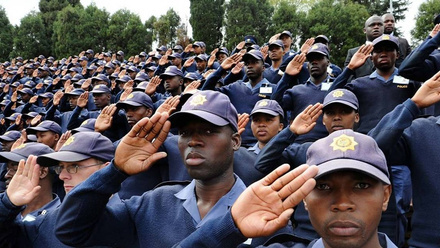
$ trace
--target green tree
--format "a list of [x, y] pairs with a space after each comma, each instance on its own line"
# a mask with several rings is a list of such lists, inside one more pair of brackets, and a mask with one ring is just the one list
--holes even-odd
[[2, 23], [2, 27], [0, 30], [0, 61], [4, 61], [9, 59], [9, 55], [12, 49], [13, 45], [13, 35], [14, 27], [11, 25], [4, 8], [0, 6], [0, 22]]
[[158, 19], [154, 16], [151, 16], [145, 23], [145, 27], [147, 32], [146, 37], [146, 41], [145, 39], [146, 45], [146, 51], [152, 51], [152, 44], [155, 39], [154, 24], [157, 20]]
[[11, 57], [21, 56], [25, 58], [33, 58], [41, 54], [46, 56], [50, 56], [50, 43], [47, 39], [45, 34], [45, 28], [40, 13], [32, 12], [27, 15], [21, 19], [20, 26], [16, 27], [14, 34], [14, 49], [11, 53]]
[[[386, 13], [391, 12], [390, 5], [390, 1], [388, 0], [348, 0], [362, 5], [366, 7], [369, 14], [372, 15], [377, 14], [375, 15], [381, 16]], [[393, 14], [395, 18], [396, 22], [397, 21], [405, 19], [405, 12], [407, 11], [409, 3], [409, 0], [392, 0], [393, 10]]]
[[226, 5], [225, 36], [227, 47], [232, 48], [242, 41], [245, 35], [254, 35], [257, 39], [258, 43], [264, 43], [269, 39], [271, 35], [268, 30], [274, 7], [266, 0], [231, 0]]
[[279, 33], [285, 30], [291, 31], [293, 41], [299, 40], [302, 34], [301, 30], [305, 23], [304, 22], [306, 18], [306, 12], [300, 11], [297, 9], [297, 5], [291, 1], [286, 0], [282, 0], [277, 2], [274, 13], [272, 17], [272, 24], [269, 29], [270, 34], [274, 34]]
[[104, 51], [107, 45], [107, 31], [109, 20], [110, 14], [105, 10], [100, 10], [97, 6], [93, 3], [80, 12], [81, 17], [78, 21], [78, 35], [82, 37], [82, 42], [79, 48], [78, 46], [78, 51], [85, 50], [90, 48], [97, 52]]
[[416, 19], [416, 23], [415, 27], [411, 32], [413, 39], [413, 43], [419, 43], [427, 37], [434, 26], [433, 21], [436, 16], [440, 13], [440, 1], [436, 0], [429, 0], [420, 5]]
[[[189, 44], [191, 43], [190, 37], [187, 34], [187, 28], [185, 24], [183, 23], [181, 23], [177, 29], [176, 31], [177, 39], [177, 43], [175, 44], [178, 44], [182, 46], [184, 48]], [[211, 51], [209, 50], [208, 50], [206, 51]]]
[[204, 41], [207, 45], [207, 50], [209, 51], [221, 45], [222, 38], [223, 36], [221, 30], [223, 21], [224, 9], [224, 0], [213, 0], [209, 1], [201, 0], [190, 0], [190, 11], [191, 15], [189, 21], [193, 29], [193, 36], [194, 40]]
[[161, 45], [171, 45], [171, 44], [176, 42], [177, 34], [176, 32], [178, 27], [180, 23], [180, 17], [172, 8], [170, 9], [169, 9], [165, 15], [160, 16], [156, 22], [154, 23], [154, 27], [156, 34], [156, 38], [158, 41], [160, 46]]
[[115, 51], [119, 50], [123, 50], [127, 55], [134, 55], [146, 49], [147, 45], [146, 43], [147, 31], [144, 25], [141, 21], [139, 16], [133, 13], [128, 10], [124, 9], [125, 10], [119, 10], [113, 14], [110, 18], [108, 29], [108, 34], [107, 43], [108, 49]]
[[79, 21], [81, 17], [85, 16], [83, 7], [76, 6], [78, 7], [67, 6], [63, 10], [59, 11], [56, 19], [53, 24], [54, 34], [54, 49], [56, 57], [66, 57], [74, 54], [78, 54], [82, 47], [84, 37], [81, 33], [81, 25]]
[[363, 32], [364, 24], [369, 15], [365, 7], [359, 4], [350, 2], [346, 3], [340, 2], [336, 0], [323, 0], [315, 4], [310, 10], [307, 16], [306, 23], [303, 28], [303, 35], [301, 43], [305, 41], [308, 38], [323, 34], [327, 36], [330, 40], [331, 59], [332, 63], [342, 66], [346, 57], [348, 49], [359, 46], [365, 42], [365, 35]]

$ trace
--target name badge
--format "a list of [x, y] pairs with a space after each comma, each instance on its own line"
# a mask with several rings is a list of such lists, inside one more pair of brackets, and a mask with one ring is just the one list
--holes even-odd
[[321, 91], [328, 91], [332, 84], [332, 82], [322, 82], [321, 85]]
[[259, 93], [262, 94], [272, 94], [272, 87], [260, 87], [260, 89]]
[[396, 76], [398, 75], [394, 76], [393, 81], [393, 83], [398, 84], [407, 84], [405, 85], [409, 84], [409, 79], [407, 79], [401, 76]]

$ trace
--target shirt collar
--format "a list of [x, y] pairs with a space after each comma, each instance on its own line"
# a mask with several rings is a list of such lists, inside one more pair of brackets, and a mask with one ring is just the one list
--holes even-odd
[[261, 150], [258, 145], [259, 144], [258, 142], [253, 146], [248, 148], [248, 151], [252, 151], [253, 152], [257, 155], [259, 154]]
[[263, 78], [260, 82], [256, 84], [254, 88], [253, 89], [249, 81], [247, 82], [245, 82], [245, 84], [248, 88], [252, 90], [255, 89], [259, 88], [264, 84], [270, 84], [270, 82], [265, 78]]
[[398, 69], [396, 68], [394, 68], [394, 70], [392, 74], [388, 80], [386, 80], [381, 76], [377, 73], [377, 69], [372, 73], [370, 74], [369, 78], [373, 79], [375, 78], [381, 81], [386, 82], [393, 81], [394, 77], [394, 76], [398, 75]]

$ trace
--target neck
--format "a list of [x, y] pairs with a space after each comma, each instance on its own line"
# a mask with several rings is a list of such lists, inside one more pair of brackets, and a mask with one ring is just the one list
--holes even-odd
[[259, 140], [258, 145], [258, 146], [260, 150], [264, 148], [266, 144], [267, 143], [260, 142]]
[[196, 184], [195, 191], [197, 199], [197, 204], [201, 218], [203, 219], [204, 217], [210, 210], [223, 196], [229, 192], [235, 183], [235, 179], [233, 175], [232, 168], [231, 164], [231, 169], [226, 172], [222, 175], [208, 181], [196, 180]]
[[52, 190], [51, 189], [51, 185], [44, 185], [45, 183], [41, 181], [46, 181], [44, 180], [40, 180], [40, 186], [42, 187], [40, 193], [33, 201], [26, 205], [26, 208], [20, 213], [23, 217], [32, 212], [41, 208], [45, 205], [53, 200]]
[[256, 86], [261, 80], [262, 82], [263, 76], [264, 75], [260, 75], [259, 77], [255, 79], [250, 79], [249, 77], [249, 81], [252, 87], [252, 88]]
[[327, 73], [324, 73], [323, 75], [316, 77], [311, 76], [311, 82], [312, 82], [316, 85], [318, 85], [322, 83], [327, 77], [328, 76]]
[[282, 62], [281, 58], [280, 60], [275, 60], [277, 61], [272, 60], [272, 65], [273, 69], [278, 69], [280, 66]]
[[[380, 246], [377, 230], [371, 237], [362, 244], [358, 244], [355, 246], [352, 247], [367, 248], [382, 248], [381, 244]], [[336, 246], [332, 246], [323, 239], [324, 247], [327, 248], [339, 248]]]
[[384, 70], [381, 70], [377, 69], [377, 71], [378, 75], [382, 76], [385, 80], [387, 80], [391, 77], [394, 72], [394, 67], [392, 67], [392, 68]]

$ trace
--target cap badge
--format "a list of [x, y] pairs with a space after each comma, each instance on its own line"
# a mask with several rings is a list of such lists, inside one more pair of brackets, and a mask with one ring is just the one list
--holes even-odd
[[268, 104], [268, 102], [264, 100], [265, 101], [261, 101], [258, 106], [261, 107], [267, 106]]
[[313, 51], [314, 49], [318, 49], [318, 44], [317, 46], [316, 44], [312, 46]]
[[205, 95], [200, 95], [202, 94], [194, 96], [190, 103], [191, 106], [194, 106], [203, 105], [207, 100]]
[[340, 90], [335, 90], [337, 91], [334, 91], [332, 95], [334, 96], [332, 97], [339, 98], [337, 97], [342, 97], [344, 94], [344, 92]]
[[82, 122], [81, 126], [83, 126], [87, 124], [88, 122], [88, 120], [86, 120]]
[[390, 40], [390, 36], [386, 35], [385, 34], [382, 38], [382, 40]]
[[26, 147], [26, 144], [25, 143], [18, 146], [19, 147], [14, 148], [14, 150], [17, 149], [21, 149]]
[[75, 138], [76, 137], [72, 136], [64, 143], [63, 147], [66, 146], [70, 145], [74, 140]]
[[334, 138], [332, 144], [329, 145], [332, 147], [333, 147], [333, 151], [340, 150], [343, 152], [347, 151], [348, 150], [355, 150], [355, 146], [359, 144], [355, 141], [353, 136], [350, 136], [343, 134], [339, 136]]
[[128, 95], [126, 99], [130, 99], [134, 97], [135, 96], [131, 93], [129, 96]]

